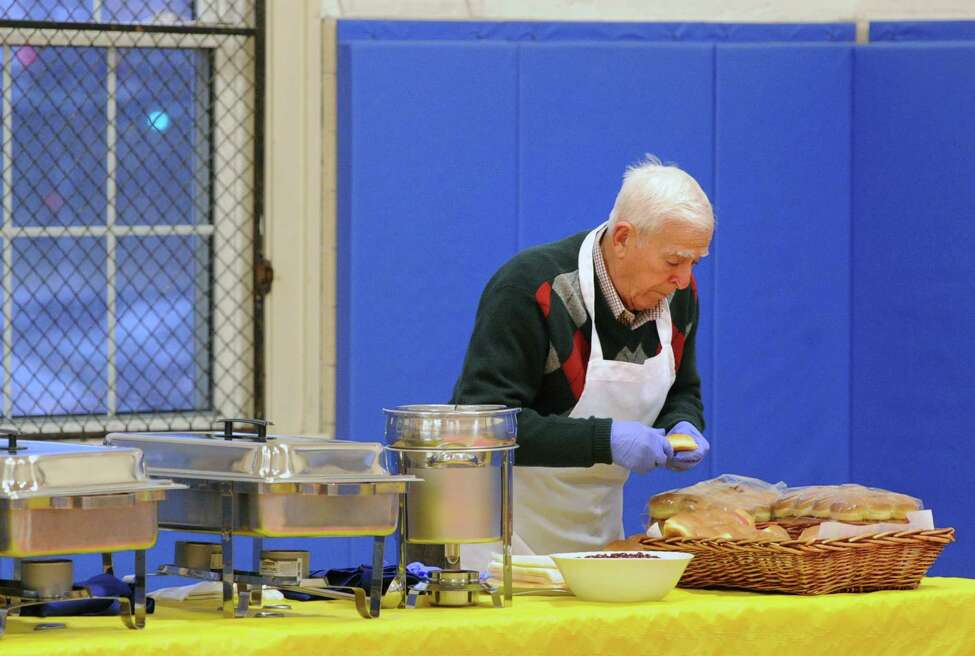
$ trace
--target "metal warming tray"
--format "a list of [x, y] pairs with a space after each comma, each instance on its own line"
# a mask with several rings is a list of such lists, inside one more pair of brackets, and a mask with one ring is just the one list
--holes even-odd
[[20, 441], [9, 431], [0, 431], [4, 434], [5, 446], [0, 446], [0, 557], [25, 557], [148, 549], [155, 544], [157, 537], [157, 504], [165, 498], [166, 492], [179, 487], [170, 481], [149, 479], [140, 451], [130, 448], [110, 448], [60, 442]]
[[[232, 422], [258, 424], [258, 433], [234, 433], [229, 423], [223, 432], [200, 432], [114, 433], [106, 436], [106, 444], [142, 449], [150, 476], [171, 479], [189, 488], [169, 494], [159, 509], [159, 525], [164, 528], [220, 533], [230, 523], [234, 534], [258, 537], [311, 537], [386, 536], [396, 529], [400, 497], [409, 482], [419, 480], [413, 475], [391, 475], [384, 465], [382, 444], [266, 434], [265, 422], [234, 420]], [[228, 507], [223, 501], [226, 495], [233, 495], [233, 518], [227, 517]]]

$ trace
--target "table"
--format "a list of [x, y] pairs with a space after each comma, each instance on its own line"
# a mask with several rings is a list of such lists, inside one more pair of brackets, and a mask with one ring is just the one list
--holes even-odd
[[975, 579], [927, 578], [917, 590], [805, 597], [738, 592], [675, 589], [663, 602], [612, 604], [584, 602], [571, 597], [516, 597], [513, 607], [506, 609], [480, 608], [430, 608], [383, 610], [380, 619], [361, 620], [347, 601], [296, 603], [287, 618], [222, 619], [215, 610], [216, 602], [197, 602], [177, 607], [160, 605], [143, 632], [126, 630], [117, 617], [67, 617], [68, 629], [35, 633], [31, 627], [43, 619], [10, 618], [6, 635], [0, 641], [2, 656], [74, 656], [155, 655], [176, 656], [272, 654], [282, 656], [345, 654], [426, 654], [445, 656], [467, 653], [485, 655], [552, 654], [560, 656], [606, 654], [700, 655], [707, 654], [766, 656], [817, 654], [844, 656], [848, 654], [975, 655]]

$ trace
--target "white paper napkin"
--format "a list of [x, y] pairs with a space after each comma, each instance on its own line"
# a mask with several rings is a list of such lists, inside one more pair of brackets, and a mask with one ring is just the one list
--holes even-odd
[[[163, 588], [148, 593], [147, 595], [159, 601], [163, 600], [183, 602], [188, 600], [209, 599], [222, 599], [222, 582], [214, 581], [202, 581], [197, 583], [188, 585]], [[265, 587], [262, 593], [262, 599], [266, 601], [279, 601], [285, 598], [279, 590]], [[235, 597], [237, 592], [235, 584]]]

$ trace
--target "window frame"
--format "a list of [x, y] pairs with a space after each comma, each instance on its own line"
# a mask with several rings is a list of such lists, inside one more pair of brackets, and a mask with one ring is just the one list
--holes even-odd
[[[5, 265], [3, 275], [3, 420], [16, 422], [23, 432], [32, 434], [95, 433], [120, 430], [207, 429], [221, 416], [253, 415], [257, 392], [254, 371], [255, 362], [253, 269], [255, 208], [254, 201], [256, 118], [259, 101], [255, 93], [255, 39], [247, 34], [170, 33], [151, 31], [89, 29], [70, 27], [63, 29], [32, 27], [0, 27], [3, 74], [4, 183], [0, 227]], [[118, 48], [188, 49], [209, 51], [212, 60], [211, 79], [212, 117], [211, 223], [198, 225], [122, 226], [115, 225], [115, 77]], [[13, 145], [12, 88], [12, 47], [105, 47], [108, 67], [106, 194], [107, 207], [104, 226], [17, 227], [13, 225], [12, 152]], [[108, 413], [102, 414], [12, 416], [13, 284], [13, 239], [27, 237], [66, 237], [89, 236], [106, 238], [107, 325], [108, 333]], [[148, 413], [118, 413], [115, 353], [115, 246], [120, 236], [191, 235], [211, 240], [210, 260], [212, 271], [210, 309], [212, 328], [211, 362], [212, 408], [207, 410]], [[241, 98], [253, 98], [252, 104], [240, 102]]]

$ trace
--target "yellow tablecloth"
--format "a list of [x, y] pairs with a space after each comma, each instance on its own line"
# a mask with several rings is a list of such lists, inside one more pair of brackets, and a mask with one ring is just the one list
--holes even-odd
[[384, 655], [427, 654], [448, 656], [467, 653], [485, 655], [550, 654], [560, 656], [606, 654], [700, 655], [709, 654], [763, 656], [906, 654], [975, 655], [975, 579], [927, 578], [918, 590], [804, 597], [721, 591], [674, 590], [664, 601], [635, 604], [606, 604], [583, 602], [570, 597], [516, 597], [512, 608], [430, 608], [383, 610], [380, 619], [361, 620], [348, 602], [293, 603], [289, 618], [222, 619], [213, 609], [214, 601], [199, 607], [159, 607], [143, 631], [127, 631], [117, 618], [66, 618], [68, 630], [33, 632], [33, 625], [42, 620], [9, 618], [6, 636], [0, 639], [1, 656], [81, 655], [248, 656], [256, 653], [283, 656], [342, 654]]

